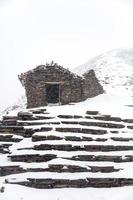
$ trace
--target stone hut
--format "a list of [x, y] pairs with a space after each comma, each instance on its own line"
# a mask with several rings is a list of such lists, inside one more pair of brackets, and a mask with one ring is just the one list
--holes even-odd
[[27, 99], [27, 108], [39, 107], [48, 105], [49, 104], [67, 104], [71, 102], [79, 102], [91, 97], [93, 97], [103, 93], [103, 89], [101, 85], [99, 83], [97, 79], [93, 70], [89, 71], [88, 73], [83, 75], [83, 77], [77, 76], [77, 75], [62, 67], [52, 62], [51, 64], [41, 65], [32, 70], [29, 71], [20, 75], [19, 74], [19, 79], [24, 87], [25, 87]]

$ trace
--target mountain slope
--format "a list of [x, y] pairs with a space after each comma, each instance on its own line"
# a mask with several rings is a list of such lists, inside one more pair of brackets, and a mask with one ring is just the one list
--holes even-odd
[[4, 115], [9, 113], [10, 112], [14, 111], [18, 111], [26, 108], [26, 96], [22, 96], [21, 98], [16, 101], [16, 103], [13, 103], [15, 104], [9, 106], [5, 109], [0, 111], [0, 118]]
[[119, 93], [124, 92], [124, 94], [128, 94], [127, 93], [131, 95], [133, 92], [133, 49], [116, 49], [98, 56], [92, 59], [84, 64], [80, 66], [79, 66], [73, 70], [76, 73], [80, 75], [84, 73], [85, 73], [91, 69], [93, 69], [104, 88], [107, 93]]

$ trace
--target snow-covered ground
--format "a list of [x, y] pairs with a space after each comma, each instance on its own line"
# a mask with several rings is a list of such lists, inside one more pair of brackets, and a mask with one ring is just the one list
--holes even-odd
[[43, 190], [37, 189], [27, 188], [23, 186], [11, 185], [7, 185], [5, 192], [5, 194], [0, 195], [0, 200], [44, 200], [74, 200], [72, 199], [81, 200], [89, 200], [87, 199], [96, 200], [121, 200], [132, 200], [133, 196], [133, 187], [112, 188], [104, 189], [86, 188], [88, 189], [59, 189], [47, 190]]
[[[68, 115], [85, 115], [86, 110], [99, 111], [101, 115], [102, 114], [105, 115], [105, 114], [109, 114], [115, 117], [116, 116], [124, 118], [132, 118], [133, 109], [132, 104], [133, 106], [133, 97], [132, 97], [128, 94], [129, 95], [125, 94], [123, 96], [123, 93], [119, 94], [113, 93], [106, 93], [96, 97], [88, 99], [85, 101], [78, 103], [75, 104], [73, 103], [69, 105], [55, 106], [46, 106], [47, 112], [49, 112], [51, 116], [55, 116], [63, 114], [61, 113]], [[23, 109], [21, 108], [18, 109], [9, 111], [8, 115], [16, 115], [20, 109], [21, 110]]]
[[124, 93], [127, 94], [133, 95], [133, 49], [117, 49], [110, 51], [96, 57], [90, 60], [84, 64], [75, 68], [73, 71], [80, 75], [87, 72], [91, 69], [93, 69], [95, 72], [97, 77], [100, 81], [104, 88], [107, 93], [114, 92], [118, 94]]

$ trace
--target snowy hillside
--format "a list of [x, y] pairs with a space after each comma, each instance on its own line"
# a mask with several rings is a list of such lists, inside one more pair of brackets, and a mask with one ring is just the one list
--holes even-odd
[[26, 108], [26, 96], [22, 96], [18, 101], [17, 100], [15, 104], [14, 102], [14, 104], [9, 106], [5, 109], [0, 111], [0, 118], [4, 115], [9, 113], [13, 111], [18, 111], [23, 109]]
[[132, 95], [133, 93], [133, 49], [116, 49], [118, 50], [113, 50], [111, 51], [98, 56], [92, 59], [86, 63], [74, 69], [73, 71], [80, 75], [87, 72], [89, 70], [93, 68], [97, 76], [104, 88], [107, 93], [119, 93], [123, 92], [126, 94]]

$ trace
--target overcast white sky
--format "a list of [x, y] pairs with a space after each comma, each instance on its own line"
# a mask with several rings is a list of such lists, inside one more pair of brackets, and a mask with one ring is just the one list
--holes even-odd
[[44, 64], [53, 60], [67, 68], [73, 68], [85, 62], [101, 53], [117, 48], [128, 47], [133, 47], [133, 0], [0, 0], [0, 95], [0, 110], [4, 108], [4, 107], [13, 103], [25, 92], [18, 80], [17, 75], [40, 64]]

